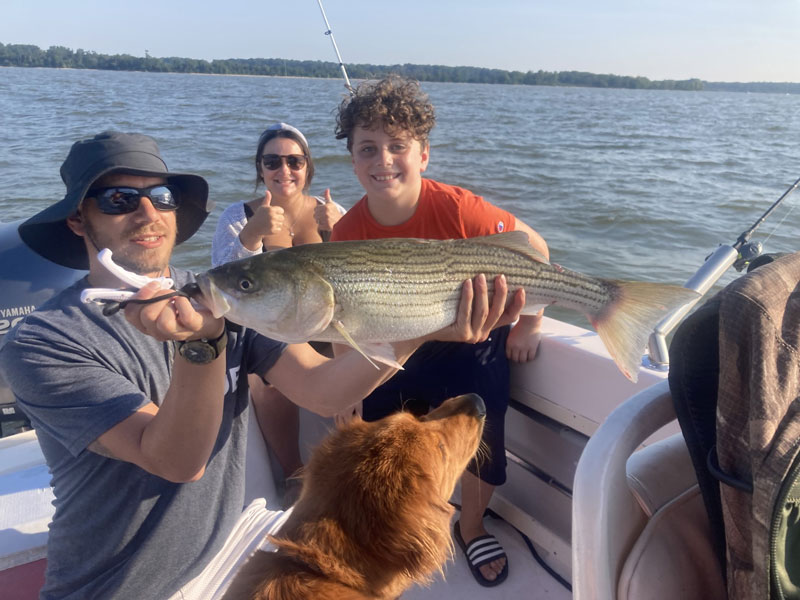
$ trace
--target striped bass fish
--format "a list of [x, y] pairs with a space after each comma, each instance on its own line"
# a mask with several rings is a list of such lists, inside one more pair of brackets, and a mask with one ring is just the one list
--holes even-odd
[[586, 315], [622, 372], [635, 382], [647, 339], [656, 323], [672, 310], [699, 297], [698, 292], [675, 285], [600, 279], [552, 265], [530, 245], [526, 233], [517, 231], [458, 240], [388, 239], [310, 244], [264, 253], [218, 266], [198, 276], [197, 282], [203, 296], [198, 299], [214, 313], [269, 337], [289, 343], [324, 341], [349, 344], [368, 358], [397, 366], [389, 342], [414, 339], [439, 330], [455, 322], [463, 281], [485, 273], [491, 294], [495, 276], [503, 274], [507, 278], [509, 294], [521, 286], [526, 292], [526, 305], [521, 314], [536, 314], [543, 306], [558, 305], [576, 310]]

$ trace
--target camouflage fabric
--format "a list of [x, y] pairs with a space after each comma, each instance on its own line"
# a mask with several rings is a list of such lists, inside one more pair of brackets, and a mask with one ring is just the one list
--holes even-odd
[[[727, 570], [730, 600], [770, 598], [770, 529], [781, 487], [798, 453], [800, 438], [800, 259], [800, 252], [780, 258], [735, 281], [720, 293], [720, 368], [717, 413], [717, 450], [720, 469], [742, 481], [753, 481], [753, 495], [721, 484], [721, 494], [727, 544]], [[773, 565], [784, 579], [796, 578], [800, 556], [784, 547], [776, 556], [785, 563]], [[793, 535], [784, 531], [777, 539], [792, 539]], [[792, 520], [784, 520], [782, 527], [791, 526]]]

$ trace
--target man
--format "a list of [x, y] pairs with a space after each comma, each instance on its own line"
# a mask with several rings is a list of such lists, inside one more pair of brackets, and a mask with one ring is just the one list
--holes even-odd
[[[395, 372], [387, 366], [377, 370], [355, 353], [330, 360], [306, 344], [286, 345], [217, 319], [182, 296], [126, 307], [124, 312], [105, 317], [100, 307], [79, 302], [80, 291], [88, 287], [120, 287], [121, 283], [95, 257], [101, 248], [111, 248], [115, 262], [129, 270], [152, 277], [171, 275], [178, 289], [194, 278], [190, 273], [168, 266], [173, 247], [193, 236], [209, 213], [208, 186], [200, 176], [168, 172], [154, 140], [144, 135], [108, 132], [74, 143], [60, 171], [68, 191], [63, 199], [20, 225], [21, 238], [43, 256], [62, 265], [90, 270], [87, 276], [26, 317], [0, 349], [0, 370], [34, 425], [52, 476], [56, 510], [50, 527], [46, 579], [40, 598], [212, 598], [215, 591], [202, 588], [208, 566], [244, 540], [261, 538], [277, 523], [273, 513], [242, 515], [248, 372], [262, 375], [297, 404], [330, 416], [357, 402]], [[458, 322], [431, 337], [447, 340], [481, 341], [497, 323], [515, 319], [524, 301], [521, 291], [514, 298], [513, 307], [504, 314], [505, 282], [489, 307], [485, 278], [465, 282]], [[405, 361], [424, 339], [394, 345], [400, 362]], [[143, 300], [167, 294], [150, 284], [134, 296]]]

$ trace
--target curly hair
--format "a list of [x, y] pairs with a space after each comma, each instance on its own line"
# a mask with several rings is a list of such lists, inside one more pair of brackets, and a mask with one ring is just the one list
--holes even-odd
[[395, 75], [390, 75], [381, 80], [361, 83], [354, 91], [353, 95], [343, 100], [339, 107], [335, 132], [337, 140], [347, 138], [347, 148], [352, 153], [353, 133], [357, 127], [365, 127], [369, 129], [381, 124], [388, 133], [393, 134], [399, 131], [405, 131], [409, 133], [425, 147], [428, 142], [428, 136], [435, 123], [434, 108], [426, 94], [422, 92], [418, 81]]

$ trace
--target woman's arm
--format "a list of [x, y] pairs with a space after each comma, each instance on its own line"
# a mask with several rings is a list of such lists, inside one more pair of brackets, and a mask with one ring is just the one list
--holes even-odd
[[260, 246], [255, 250], [251, 250], [243, 245], [240, 236], [248, 222], [244, 210], [244, 203], [240, 203], [227, 207], [223, 212], [217, 225], [212, 242], [212, 252], [211, 261], [213, 267], [238, 259], [256, 255], [262, 251]]

